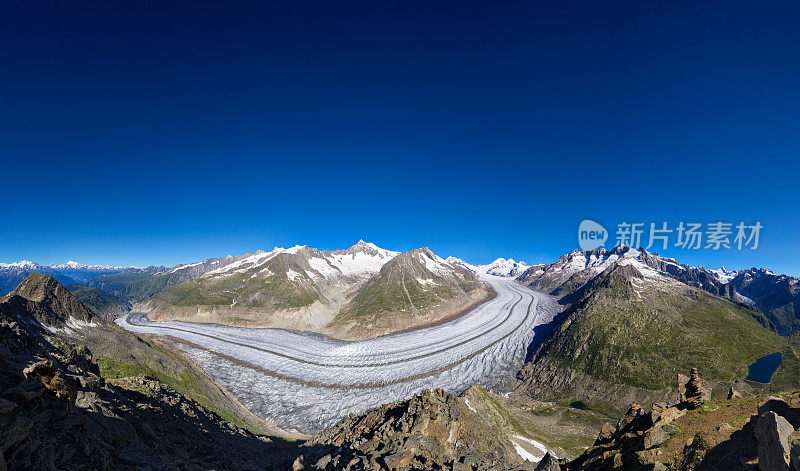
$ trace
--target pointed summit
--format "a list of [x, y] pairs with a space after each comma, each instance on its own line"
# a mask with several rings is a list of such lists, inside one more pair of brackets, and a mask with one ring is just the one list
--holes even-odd
[[27, 309], [36, 319], [40, 323], [46, 326], [57, 328], [61, 328], [78, 323], [92, 323], [94, 317], [89, 309], [53, 277], [39, 273], [34, 273], [29, 276], [21, 283], [5, 298], [4, 303], [11, 305], [27, 304]]
[[381, 248], [374, 244], [361, 239], [354, 245], [343, 251], [336, 251], [333, 253], [341, 253], [354, 255], [359, 253], [377, 256], [388, 261], [399, 253]]

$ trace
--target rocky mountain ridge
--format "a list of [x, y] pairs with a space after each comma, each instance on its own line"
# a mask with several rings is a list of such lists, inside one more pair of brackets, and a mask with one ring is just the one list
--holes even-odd
[[486, 300], [490, 293], [473, 271], [448, 262], [435, 255], [429, 248], [421, 248], [397, 255], [383, 265], [379, 272], [368, 279], [355, 293], [332, 322], [332, 326], [341, 326], [351, 332], [361, 332], [355, 337], [373, 336], [428, 324], [466, 311]]
[[190, 280], [158, 291], [136, 307], [156, 320], [177, 319], [257, 327], [276, 327], [318, 332], [345, 339], [364, 338], [413, 327], [459, 313], [487, 298], [488, 292], [471, 271], [447, 262], [426, 249], [418, 249], [402, 254], [380, 248], [370, 243], [360, 241], [349, 249], [329, 251], [302, 246], [257, 253], [206, 271]]
[[769, 322], [760, 311], [748, 306], [688, 285], [652, 268], [636, 257], [627, 257], [610, 262], [605, 269], [562, 298], [566, 308], [551, 327], [552, 334], [531, 349], [529, 360], [520, 374], [517, 393], [543, 400], [559, 398], [593, 404], [597, 410], [619, 411], [631, 402], [654, 403], [672, 394], [669, 384], [664, 382], [665, 372], [674, 374], [696, 364], [710, 379], [718, 382], [746, 376], [747, 366], [759, 357], [787, 348], [787, 341], [765, 327]]
[[54, 278], [44, 274], [34, 273], [21, 282], [14, 290], [3, 298], [1, 304], [8, 315], [15, 315], [26, 322], [34, 322], [48, 329], [61, 329], [91, 325], [95, 320], [95, 315]]
[[564, 255], [552, 263], [531, 266], [517, 278], [519, 282], [535, 288], [547, 291], [556, 296], [563, 296], [579, 288], [590, 279], [603, 271], [616, 262], [627, 259], [636, 260], [666, 276], [690, 286], [702, 289], [716, 295], [732, 298], [734, 294], [733, 290], [719, 279], [717, 274], [701, 267], [695, 267], [679, 263], [675, 259], [663, 257], [649, 252], [643, 248], [636, 249], [625, 246], [618, 246], [611, 250], [600, 248], [589, 251], [575, 250]]
[[775, 327], [777, 332], [782, 335], [789, 335], [800, 330], [800, 279], [786, 275], [777, 275], [767, 269], [752, 268], [747, 270], [740, 270], [727, 282], [740, 294], [766, 314]]
[[787, 275], [776, 275], [764, 268], [733, 271], [722, 269], [714, 270], [679, 263], [675, 259], [664, 257], [641, 248], [635, 249], [624, 246], [618, 246], [611, 250], [600, 248], [589, 251], [575, 250], [560, 257], [553, 263], [531, 266], [516, 278], [519, 282], [559, 297], [568, 295], [581, 287], [591, 279], [612, 265], [626, 259], [634, 260], [664, 276], [715, 295], [727, 298], [739, 303], [754, 305], [765, 314], [767, 321], [764, 325], [784, 336], [800, 330], [800, 280]]

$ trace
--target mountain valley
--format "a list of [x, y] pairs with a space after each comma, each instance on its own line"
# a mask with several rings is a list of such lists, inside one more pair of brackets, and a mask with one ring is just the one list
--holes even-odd
[[[91, 269], [75, 263], [44, 267], [29, 262], [3, 265], [0, 271], [10, 281], [32, 269], [0, 302], [3, 330], [4, 377], [0, 423], [15, 439], [4, 444], [3, 457], [9, 470], [36, 464], [21, 458], [37, 450], [58, 466], [99, 466], [97, 459], [126, 469], [136, 459], [180, 469], [227, 467], [283, 469], [535, 469], [536, 463], [556, 469], [593, 469], [598, 450], [616, 450], [622, 435], [600, 446], [594, 437], [632, 407], [660, 409], [681, 393], [683, 374], [697, 367], [708, 395], [717, 402], [733, 393], [746, 396], [748, 407], [767, 396], [800, 389], [800, 342], [795, 334], [797, 279], [762, 269], [731, 271], [694, 267], [636, 248], [569, 252], [553, 263], [530, 265], [505, 258], [486, 265], [472, 265], [454, 257], [440, 258], [426, 247], [399, 254], [362, 241], [345, 250], [326, 251], [300, 246], [168, 267]], [[67, 441], [78, 453], [55, 453], [63, 425], [41, 428], [48, 421], [43, 414], [80, 423], [91, 456], [82, 454], [80, 441]], [[210, 430], [214, 446], [204, 451], [182, 440], [164, 448], [157, 437], [182, 428]], [[751, 362], [777, 351], [783, 356], [768, 385], [745, 380]], [[146, 405], [155, 415], [134, 413], [132, 400]], [[683, 470], [684, 454], [665, 465]], [[93, 436], [97, 432], [117, 439], [114, 445]], [[42, 443], [31, 439], [33, 433], [53, 438]]]

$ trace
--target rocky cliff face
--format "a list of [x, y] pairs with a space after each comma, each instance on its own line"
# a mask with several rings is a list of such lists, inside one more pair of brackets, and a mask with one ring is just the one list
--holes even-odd
[[766, 269], [753, 269], [739, 271], [729, 284], [753, 302], [759, 309], [765, 313], [780, 335], [789, 335], [800, 330], [800, 279], [785, 275], [777, 275]]

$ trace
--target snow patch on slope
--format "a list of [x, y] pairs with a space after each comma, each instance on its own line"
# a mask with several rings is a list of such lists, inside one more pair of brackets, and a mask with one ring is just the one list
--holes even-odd
[[723, 266], [718, 269], [714, 270], [707, 270], [718, 278], [720, 282], [724, 283], [728, 283], [734, 278], [738, 275], [739, 271], [729, 271]]
[[[520, 457], [527, 461], [538, 463], [545, 455], [548, 451], [544, 445], [536, 441], [520, 435], [515, 435], [510, 437], [511, 441]], [[534, 449], [533, 453], [525, 449], [520, 442], [528, 445]]]

